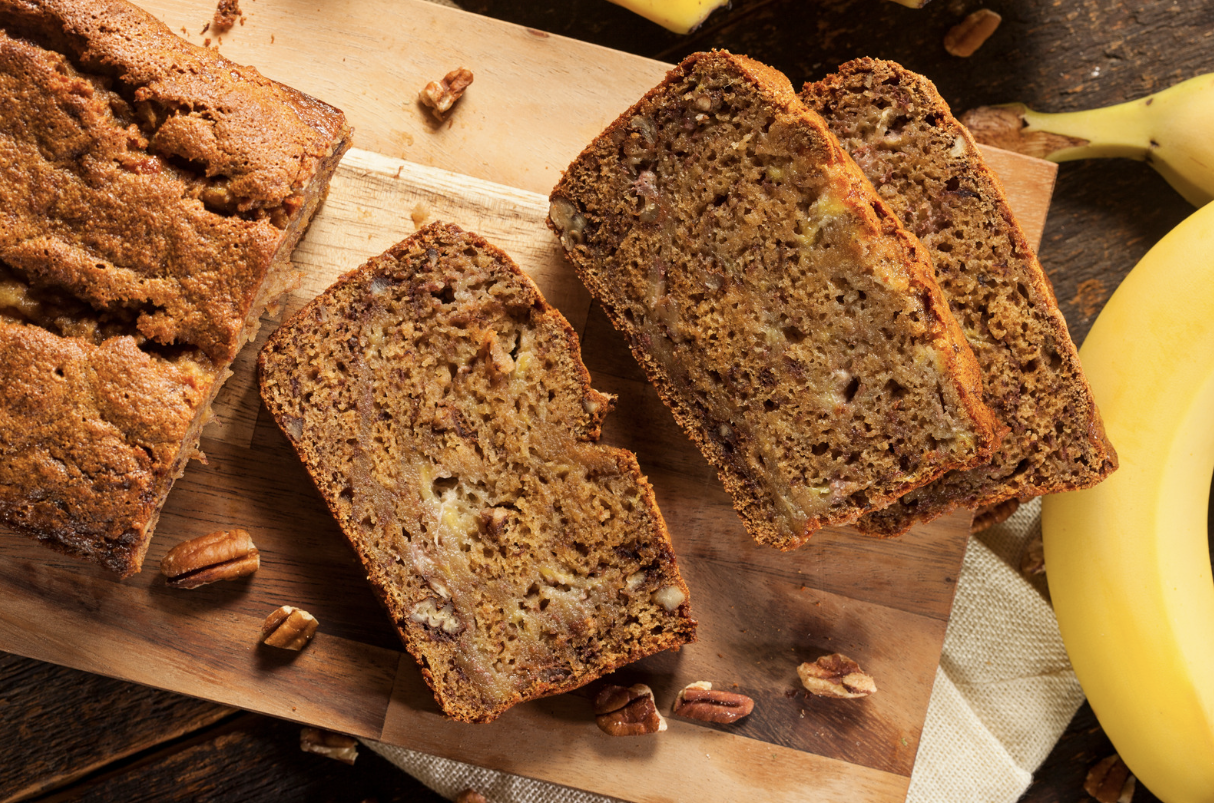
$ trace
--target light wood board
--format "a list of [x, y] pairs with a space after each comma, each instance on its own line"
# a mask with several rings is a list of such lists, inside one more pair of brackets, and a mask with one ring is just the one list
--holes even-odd
[[[0, 649], [636, 801], [753, 799], [778, 800], [898, 801], [904, 799], [967, 537], [967, 517], [945, 518], [894, 541], [875, 541], [845, 529], [826, 529], [795, 554], [759, 547], [748, 538], [714, 473], [673, 421], [600, 311], [594, 307], [543, 224], [546, 192], [562, 167], [604, 125], [660, 78], [664, 65], [409, 0], [306, 4], [246, 0], [247, 23], [224, 40], [223, 52], [345, 108], [358, 130], [357, 141], [390, 154], [352, 150], [295, 258], [308, 278], [285, 306], [287, 315], [339, 276], [432, 219], [446, 220], [479, 232], [512, 255], [578, 330], [595, 386], [620, 398], [605, 427], [604, 441], [636, 451], [667, 519], [700, 623], [700, 641], [680, 651], [652, 657], [616, 674], [621, 682], [648, 681], [665, 709], [685, 683], [705, 679], [756, 698], [756, 714], [729, 729], [670, 719], [670, 731], [651, 739], [610, 739], [594, 728], [586, 691], [517, 707], [491, 726], [461, 725], [442, 719], [412, 659], [404, 653], [310, 481], [257, 399], [253, 369], [256, 349], [279, 321], [266, 317], [258, 341], [241, 355], [202, 443], [210, 462], [192, 465], [170, 496], [142, 574], [124, 583], [11, 534], [0, 535]], [[166, 588], [154, 568], [173, 543], [231, 525], [249, 528], [263, 554], [262, 570], [247, 580], [184, 592]], [[821, 700], [797, 692], [796, 664], [836, 650], [850, 654], [877, 678], [880, 693], [863, 701]], [[411, 101], [420, 85], [475, 55], [479, 79], [448, 127], [435, 130]], [[1053, 167], [1011, 155], [994, 161], [1035, 243], [1052, 188]], [[263, 616], [282, 603], [302, 606], [319, 617], [322, 632], [304, 652], [294, 656], [255, 646]], [[150, 4], [172, 27], [198, 31], [214, 9], [210, 3], [159, 1]], [[464, 176], [392, 158], [462, 169]], [[605, 78], [578, 85], [572, 73]]]

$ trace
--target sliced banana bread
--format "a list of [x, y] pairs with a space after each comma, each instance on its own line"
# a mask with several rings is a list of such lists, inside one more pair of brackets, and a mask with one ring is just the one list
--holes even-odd
[[453, 225], [432, 224], [340, 280], [276, 332], [260, 355], [262, 394], [366, 568], [369, 578], [448, 716], [471, 723], [492, 720], [515, 703], [576, 688], [621, 665], [692, 640], [695, 626], [663, 519], [632, 453], [595, 444], [613, 399], [591, 389], [573, 329], [502, 251]]
[[1106, 438], [1098, 412], [1050, 284], [1009, 207], [1001, 183], [984, 163], [975, 143], [928, 79], [890, 62], [862, 59], [845, 64], [836, 74], [804, 88], [802, 98], [823, 117], [887, 203], [930, 250], [937, 278], [982, 368], [986, 402], [1010, 432], [989, 463], [966, 471], [954, 471], [860, 521], [860, 529], [878, 535], [895, 535], [960, 506], [973, 507], [1092, 486], [1117, 467], [1116, 454]]
[[0, 0], [0, 521], [54, 549], [92, 561], [124, 576], [139, 570], [165, 497], [195, 451], [212, 402], [240, 348], [252, 337], [267, 302], [282, 294], [294, 275], [289, 258], [350, 141], [343, 113], [175, 36], [156, 18], [123, 0]]
[[622, 332], [659, 393], [723, 479], [753, 538], [784, 550], [798, 546], [823, 525], [850, 522], [952, 469], [986, 461], [997, 436], [992, 416], [983, 404], [977, 366], [936, 285], [925, 250], [900, 225], [819, 119], [798, 100], [784, 75], [744, 57], [714, 51], [692, 55], [594, 141], [571, 165], [551, 195], [550, 223], [582, 278]]

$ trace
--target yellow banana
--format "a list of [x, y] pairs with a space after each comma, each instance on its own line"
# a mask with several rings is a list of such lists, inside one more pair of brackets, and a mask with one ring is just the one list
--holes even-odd
[[1146, 161], [1192, 204], [1199, 207], [1214, 199], [1214, 146], [1211, 142], [1211, 132], [1214, 128], [1214, 72], [1184, 81], [1161, 92], [1133, 101], [1091, 110], [1054, 114], [1037, 112], [1019, 104], [975, 109], [963, 116], [963, 123], [970, 127], [979, 142], [1015, 150], [1059, 162], [1098, 157], [1125, 157]]
[[696, 28], [717, 8], [726, 4], [730, 0], [609, 0], [614, 3], [630, 10], [676, 33], [685, 34]]
[[1138, 264], [1108, 302], [1079, 353], [1121, 465], [1118, 471], [1096, 488], [1046, 498], [1042, 515], [1046, 572], [1062, 636], [1077, 675], [1101, 723], [1130, 770], [1164, 803], [1214, 803], [1214, 583], [1207, 540], [1207, 515], [1214, 460], [1214, 206], [1199, 209], [1164, 238]]

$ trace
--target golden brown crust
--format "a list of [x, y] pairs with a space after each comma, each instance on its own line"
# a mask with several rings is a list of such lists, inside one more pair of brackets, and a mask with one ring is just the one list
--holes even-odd
[[138, 571], [161, 504], [197, 446], [198, 434], [233, 358], [251, 333], [272, 289], [282, 290], [291, 250], [316, 207], [349, 140], [342, 113], [176, 37], [152, 16], [121, 0], [0, 0], [0, 205], [7, 215], [0, 227], [0, 368], [22, 380], [0, 384], [0, 520], [52, 547], [98, 563], [124, 576]]
[[950, 474], [859, 522], [861, 529], [877, 536], [900, 535], [916, 521], [927, 521], [960, 506], [977, 507], [1094, 485], [1118, 465], [1049, 281], [1007, 203], [1002, 183], [986, 165], [969, 132], [956, 120], [929, 80], [890, 62], [858, 58], [818, 84], [807, 84], [801, 96], [820, 113], [906, 224], [919, 235], [931, 253], [941, 285], [982, 366], [986, 402], [1010, 432], [988, 466]]
[[446, 714], [464, 722], [489, 722], [517, 702], [567, 691], [651, 653], [685, 643], [695, 636], [687, 596], [653, 492], [631, 452], [595, 444], [612, 399], [592, 389], [574, 330], [502, 251], [458, 227], [434, 223], [345, 276], [273, 334], [259, 358], [262, 395], [366, 569], [369, 580]]
[[[805, 108], [781, 73], [747, 58], [716, 51], [690, 56], [583, 151], [553, 191], [550, 222], [583, 280], [600, 301], [678, 421], [715, 467], [755, 539], [785, 549], [797, 547], [822, 525], [849, 522], [954, 467], [975, 465], [987, 459], [998, 434], [991, 412], [981, 403], [979, 370], [936, 285], [925, 251], [901, 226], [813, 113]], [[794, 408], [824, 429], [860, 427], [859, 418], [810, 408], [822, 394], [822, 378], [799, 366], [801, 340], [828, 354], [818, 373], [849, 372], [858, 364], [814, 334], [822, 326], [801, 303], [831, 267], [823, 249], [834, 247], [841, 263], [857, 266], [838, 286], [864, 285], [853, 304], [860, 307], [874, 292], [892, 307], [890, 329], [903, 334], [936, 368], [930, 395], [923, 380], [911, 400], [934, 403], [956, 428], [939, 441], [911, 443], [915, 427], [903, 426], [892, 467], [877, 444], [862, 454], [850, 451], [838, 432], [810, 442], [779, 409]], [[720, 333], [709, 326], [725, 305], [702, 298], [735, 285], [748, 288]], [[890, 416], [903, 416], [903, 402], [884, 397], [873, 370], [857, 392]], [[758, 179], [728, 173], [730, 183], [714, 199], [706, 188], [723, 181], [736, 152], [760, 165]], [[784, 251], [784, 241], [812, 240], [839, 220], [854, 234]], [[763, 363], [762, 332], [782, 328], [795, 334]], [[807, 207], [818, 211], [805, 225], [819, 234], [785, 233], [780, 228]], [[786, 208], [777, 204], [788, 174], [798, 171], [827, 177], [793, 182]], [[723, 244], [718, 234], [738, 217], [754, 230]], [[724, 343], [727, 336], [742, 328], [760, 345], [729, 350]], [[707, 143], [717, 122], [738, 130], [723, 148]], [[759, 376], [743, 388], [713, 389], [713, 384], [732, 384], [739, 368]], [[790, 506], [785, 496], [805, 498], [829, 494], [830, 504]], [[782, 261], [790, 254], [818, 266], [799, 275]], [[789, 461], [763, 453], [779, 442], [802, 456]], [[719, 209], [737, 217], [709, 227], [699, 224]], [[865, 475], [837, 465], [879, 462], [881, 466]], [[762, 126], [740, 122], [757, 107]], [[870, 335], [854, 328], [843, 336], [860, 342]], [[858, 433], [858, 441], [873, 431], [870, 421]], [[713, 365], [719, 351], [733, 362]], [[908, 388], [893, 381], [894, 394]], [[727, 263], [747, 264], [745, 272]]]

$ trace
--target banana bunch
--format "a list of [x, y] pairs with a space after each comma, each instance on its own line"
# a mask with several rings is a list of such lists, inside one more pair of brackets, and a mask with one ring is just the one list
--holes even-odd
[[1207, 515], [1214, 460], [1214, 203], [1197, 211], [1164, 238], [1135, 267], [1104, 308], [1079, 354], [1120, 460], [1120, 469], [1096, 488], [1045, 498], [1042, 519], [1047, 577], [1061, 632], [1077, 676], [1101, 723], [1130, 770], [1165, 803], [1211, 803], [1214, 799], [1214, 582], [1207, 540]]
[[1214, 72], [1184, 81], [1161, 92], [1126, 103], [1084, 111], [1052, 114], [1033, 111], [1022, 104], [977, 108], [965, 114], [962, 120], [979, 142], [1060, 162], [1097, 157], [1125, 157], [1146, 161], [1192, 204], [1201, 207], [1214, 198], [1214, 148], [1210, 133], [1214, 128]]

